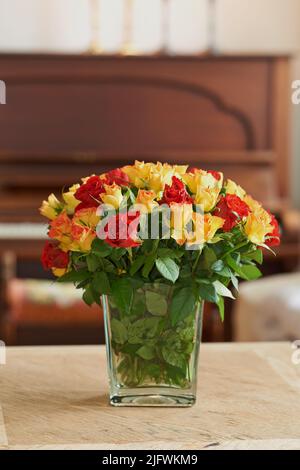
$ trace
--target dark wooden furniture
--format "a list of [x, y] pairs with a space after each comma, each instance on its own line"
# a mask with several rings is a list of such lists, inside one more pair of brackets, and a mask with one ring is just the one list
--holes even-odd
[[255, 196], [272, 206], [281, 207], [289, 202], [289, 152], [288, 148], [289, 62], [288, 57], [126, 57], [64, 56], [27, 56], [1, 55], [0, 60], [0, 74], [7, 86], [7, 106], [0, 106], [0, 219], [19, 219], [21, 213], [25, 219], [37, 219], [36, 206], [48, 190], [77, 180], [80, 176], [129, 162], [134, 158], [188, 163], [223, 169], [227, 175], [237, 179]]
[[[133, 159], [189, 163], [194, 166], [223, 170], [227, 176], [237, 180], [252, 194], [285, 220], [290, 206], [289, 181], [289, 57], [226, 57], [222, 56], [186, 57], [129, 57], [0, 55], [0, 77], [7, 84], [7, 106], [0, 106], [0, 221], [41, 221], [37, 208], [50, 191], [59, 192], [62, 186], [75, 182], [81, 177], [131, 162]], [[279, 251], [279, 265], [270, 267], [271, 271], [285, 270], [288, 262], [297, 263], [299, 251], [297, 236], [289, 236], [287, 231], [286, 242]], [[10, 239], [0, 241], [0, 251], [11, 247], [23, 256], [27, 249], [18, 242]], [[40, 248], [34, 240], [25, 243], [31, 251], [38, 253]]]

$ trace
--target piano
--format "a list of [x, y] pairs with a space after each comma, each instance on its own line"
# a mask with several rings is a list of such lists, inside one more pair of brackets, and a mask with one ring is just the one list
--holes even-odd
[[[60, 193], [62, 186], [68, 186], [86, 176], [130, 163], [135, 159], [151, 161], [181, 162], [207, 169], [223, 170], [227, 177], [238, 180], [245, 189], [279, 216], [284, 230], [284, 242], [278, 251], [278, 257], [269, 261], [265, 270], [270, 273], [292, 270], [299, 264], [299, 214], [292, 210], [290, 194], [290, 150], [289, 146], [290, 102], [290, 58], [286, 56], [221, 56], [207, 55], [199, 57], [139, 56], [132, 57], [79, 55], [0, 55], [0, 79], [6, 82], [7, 104], [0, 106], [0, 257], [12, 252], [18, 262], [32, 263], [32, 276], [46, 235], [45, 222], [38, 213], [39, 204], [51, 192]], [[225, 326], [226, 338], [230, 338], [230, 327]]]

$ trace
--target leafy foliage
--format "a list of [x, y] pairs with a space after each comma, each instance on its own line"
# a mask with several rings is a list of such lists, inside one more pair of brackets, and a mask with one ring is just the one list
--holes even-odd
[[[112, 248], [103, 241], [98, 239], [94, 239], [91, 252], [74, 254], [72, 261], [72, 269], [58, 280], [61, 282], [72, 282], [79, 288], [84, 290], [83, 299], [89, 305], [99, 302], [101, 295], [111, 295], [123, 315], [131, 315], [141, 307], [141, 301], [133, 301], [134, 291], [146, 283], [158, 281], [168, 288], [174, 284], [175, 288], [171, 311], [172, 315], [172, 321], [174, 325], [195, 309], [195, 305], [202, 300], [215, 303], [219, 309], [221, 318], [224, 319], [224, 303], [221, 299], [225, 297], [234, 298], [230, 285], [238, 291], [238, 278], [245, 280], [253, 280], [260, 277], [261, 273], [256, 265], [263, 263], [263, 255], [262, 250], [251, 243], [242, 235], [240, 229], [232, 232], [221, 235], [218, 242], [190, 251], [180, 246], [172, 239], [160, 240], [146, 240], [141, 246], [132, 249]], [[153, 293], [147, 295], [147, 307], [154, 315], [161, 316], [165, 315], [166, 306], [164, 298]]]
[[[158, 283], [149, 283], [134, 292], [133, 304], [138, 303], [146, 307], [135, 312], [131, 311], [130, 316], [125, 316], [115, 304], [114, 299], [109, 295], [109, 309], [110, 315], [112, 348], [117, 369], [119, 383], [129, 386], [135, 386], [141, 383], [164, 383], [183, 387], [189, 384], [193, 370], [193, 363], [194, 345], [196, 337], [197, 323], [196, 311], [187, 307], [184, 314], [176, 319], [175, 325], [172, 308], [174, 304], [173, 300], [176, 295], [176, 288]], [[196, 308], [201, 308], [199, 302]], [[190, 302], [190, 307], [194, 302]]]

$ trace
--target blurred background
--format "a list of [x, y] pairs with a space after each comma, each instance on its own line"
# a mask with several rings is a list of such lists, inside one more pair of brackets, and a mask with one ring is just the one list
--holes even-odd
[[39, 257], [46, 236], [46, 226], [37, 209], [50, 192], [60, 193], [62, 186], [68, 186], [85, 176], [139, 160], [178, 162], [221, 171], [236, 180], [277, 215], [281, 225], [283, 241], [276, 258], [266, 254], [265, 279], [242, 285], [239, 299], [234, 306], [228, 301], [225, 324], [221, 323], [213, 307], [207, 304], [204, 321], [204, 341], [238, 341], [300, 339], [300, 184], [300, 106], [292, 105], [292, 81], [300, 78], [300, 1], [293, 0], [0, 0], [0, 79], [5, 81], [7, 89], [7, 105], [0, 105], [0, 337], [8, 344], [64, 344], [97, 343], [103, 340], [103, 322], [99, 307], [91, 308], [84, 306], [79, 293], [72, 286], [55, 284], [41, 268]]

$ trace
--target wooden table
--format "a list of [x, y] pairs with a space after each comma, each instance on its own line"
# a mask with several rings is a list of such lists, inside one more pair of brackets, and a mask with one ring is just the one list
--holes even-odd
[[51, 347], [7, 348], [7, 364], [0, 367], [0, 449], [156, 449], [246, 449], [250, 448], [283, 449], [300, 449], [300, 365], [294, 365], [291, 359], [293, 351], [289, 343], [257, 344], [229, 344], [203, 344], [201, 352], [200, 361], [198, 402], [194, 407], [187, 409], [114, 408], [108, 405], [105, 351], [103, 346], [79, 347]]

